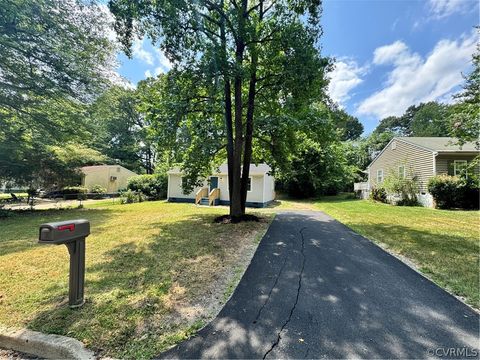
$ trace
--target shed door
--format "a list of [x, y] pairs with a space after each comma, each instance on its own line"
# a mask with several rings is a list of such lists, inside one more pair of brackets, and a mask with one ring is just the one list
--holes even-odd
[[209, 191], [211, 191], [216, 188], [218, 188], [218, 177], [210, 177], [210, 186]]

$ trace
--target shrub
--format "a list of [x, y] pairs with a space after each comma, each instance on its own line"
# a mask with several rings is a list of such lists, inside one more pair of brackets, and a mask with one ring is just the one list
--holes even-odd
[[120, 203], [123, 204], [128, 204], [142, 202], [146, 200], [146, 196], [143, 193], [139, 192], [135, 192], [131, 190], [126, 190], [128, 191], [123, 192], [120, 197]]
[[387, 195], [386, 190], [382, 187], [373, 187], [371, 190], [370, 195], [370, 199], [375, 201], [379, 201], [385, 203], [387, 203]]
[[9, 209], [5, 209], [4, 206], [5, 206], [4, 204], [0, 204], [0, 219], [5, 218], [7, 218], [15, 216], [15, 214], [13, 210]]
[[460, 204], [463, 209], [480, 209], [480, 185], [477, 178], [471, 177], [466, 178], [462, 178], [459, 183], [459, 200], [458, 198]]
[[77, 196], [77, 198], [80, 202], [87, 199], [87, 194], [85, 193], [78, 193]]
[[0, 219], [4, 218], [8, 218], [12, 217], [16, 215], [14, 211], [15, 210], [12, 210], [0, 208]]
[[405, 206], [415, 206], [419, 204], [418, 202], [417, 195], [419, 192], [419, 187], [416, 178], [412, 176], [411, 178], [405, 178], [401, 177], [397, 174], [395, 172], [391, 172], [384, 180], [383, 185], [388, 195], [395, 196], [399, 196], [400, 198], [396, 203], [396, 205]]
[[99, 199], [103, 198], [107, 191], [108, 190], [100, 185], [96, 184], [91, 187], [90, 192], [90, 193], [94, 194], [92, 196], [93, 199]]
[[167, 194], [167, 189], [168, 183], [167, 176], [162, 174], [153, 174], [151, 175], [140, 175], [131, 177], [128, 181], [127, 189], [136, 192], [140, 192], [144, 194], [149, 200], [155, 200], [162, 199], [166, 198]]
[[480, 194], [478, 182], [476, 178], [451, 176], [447, 175], [439, 175], [430, 179], [428, 186], [428, 190], [434, 198], [437, 207], [443, 209], [459, 208], [468, 209], [479, 209], [479, 196]]
[[456, 207], [458, 200], [458, 194], [459, 178], [457, 177], [446, 175], [439, 175], [430, 179], [427, 187], [429, 192], [434, 199], [438, 208], [444, 209], [448, 209]]
[[78, 186], [68, 186], [70, 187], [65, 187], [61, 189], [58, 193], [64, 196], [62, 197], [66, 200], [78, 199], [79, 195], [81, 194], [85, 194], [89, 191], [86, 187]]

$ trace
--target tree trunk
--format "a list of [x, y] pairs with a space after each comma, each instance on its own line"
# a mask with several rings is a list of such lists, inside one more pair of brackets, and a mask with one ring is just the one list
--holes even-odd
[[236, 74], [234, 81], [235, 116], [235, 132], [234, 151], [232, 159], [232, 166], [231, 164], [232, 172], [228, 175], [232, 177], [231, 184], [232, 182], [232, 188], [230, 200], [230, 217], [239, 217], [244, 214], [242, 210], [241, 181], [241, 169], [243, 137], [243, 130], [242, 117], [243, 113], [242, 94], [242, 83], [241, 74]]
[[240, 217], [245, 213], [242, 207], [241, 167], [242, 161], [243, 139], [243, 111], [242, 92], [243, 78], [242, 69], [245, 46], [245, 18], [247, 11], [248, 0], [243, 0], [241, 9], [239, 9], [238, 20], [238, 36], [236, 44], [236, 65], [234, 77], [234, 90], [235, 112], [234, 120], [235, 122], [235, 129], [234, 152], [231, 166], [232, 172], [228, 175], [232, 177], [232, 188], [230, 200], [230, 214], [231, 218]]
[[[233, 173], [233, 161], [234, 149], [233, 136], [232, 113], [231, 90], [230, 80], [226, 76], [225, 78], [224, 94], [225, 100], [225, 122], [227, 137], [227, 159], [228, 179], [228, 183], [229, 199], [233, 198], [232, 197], [233, 189], [233, 177], [229, 175]], [[230, 201], [230, 214], [232, 211], [232, 206]]]
[[[252, 154], [252, 145], [254, 126], [255, 97], [256, 93], [257, 74], [258, 54], [256, 44], [253, 42], [250, 49], [251, 57], [250, 76], [248, 93], [245, 137], [244, 146], [243, 170], [241, 182], [242, 208], [242, 212], [245, 213], [246, 203], [248, 188], [249, 173]], [[263, 0], [260, 0], [259, 7], [259, 21], [263, 21]]]
[[[227, 140], [227, 167], [229, 176], [228, 177], [228, 183], [229, 199], [232, 199], [233, 187], [233, 177], [229, 175], [233, 173], [233, 162], [234, 148], [233, 135], [232, 110], [231, 87], [227, 58], [227, 56], [225, 26], [225, 20], [222, 15], [221, 18], [220, 32], [222, 49], [221, 60], [224, 77], [224, 98], [225, 124]], [[232, 204], [230, 201], [230, 215], [232, 212]], [[221, 7], [223, 10], [224, 4], [222, 0]]]
[[149, 174], [153, 174], [153, 167], [152, 152], [150, 144], [148, 144], [147, 146], [147, 150], [146, 167], [146, 173]]
[[245, 213], [246, 202], [248, 187], [249, 171], [251, 160], [252, 150], [253, 128], [255, 101], [256, 85], [257, 79], [256, 75], [257, 69], [258, 55], [255, 47], [252, 47], [251, 65], [251, 69], [249, 85], [248, 98], [246, 122], [245, 140], [244, 147], [245, 145], [243, 163], [243, 169], [241, 183], [242, 205], [242, 212]]

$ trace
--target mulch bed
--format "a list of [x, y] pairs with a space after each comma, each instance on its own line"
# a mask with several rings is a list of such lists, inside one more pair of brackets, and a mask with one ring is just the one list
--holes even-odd
[[244, 215], [236, 217], [232, 217], [229, 215], [223, 215], [215, 218], [214, 221], [216, 223], [221, 223], [225, 224], [232, 223], [236, 223], [252, 221], [258, 222], [262, 219], [258, 217], [257, 216], [248, 214], [244, 214]]

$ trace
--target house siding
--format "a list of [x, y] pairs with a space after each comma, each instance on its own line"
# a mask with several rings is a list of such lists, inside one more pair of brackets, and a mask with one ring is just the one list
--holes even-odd
[[[246, 201], [251, 204], [262, 204], [270, 202], [274, 199], [274, 190], [273, 192], [274, 182], [273, 177], [266, 175], [255, 175], [257, 174], [251, 176], [251, 191], [247, 192], [247, 197]], [[182, 188], [182, 178], [181, 174], [169, 174], [168, 189], [168, 198], [177, 200], [184, 199], [195, 199], [195, 193], [203, 187], [209, 187], [209, 183], [205, 180], [202, 187], [196, 187], [190, 194], [184, 194]], [[228, 175], [222, 174], [211, 176], [218, 176], [218, 187], [220, 190], [220, 203], [225, 204], [229, 203], [228, 179]]]
[[[454, 160], [466, 160], [470, 162], [478, 155], [458, 154], [438, 154], [436, 158], [436, 174], [439, 175], [453, 175], [454, 167]], [[480, 172], [480, 168], [478, 165], [475, 170], [478, 175]]]
[[179, 174], [168, 174], [168, 198], [183, 199], [195, 199], [195, 193], [203, 187], [207, 187], [207, 181], [204, 181], [202, 186], [194, 188], [192, 192], [188, 194], [183, 194], [182, 183], [182, 176]]
[[395, 139], [389, 143], [382, 153], [375, 159], [369, 167], [369, 184], [370, 188], [377, 186], [377, 171], [382, 169], [384, 179], [392, 172], [398, 173], [398, 168], [401, 164], [405, 166], [406, 178], [410, 179], [415, 176], [418, 181], [420, 192], [426, 193], [428, 180], [434, 175], [434, 159], [432, 151]]
[[[82, 178], [82, 186], [86, 187], [90, 190], [94, 185], [99, 185], [105, 188], [108, 193], [114, 193], [127, 188], [128, 179], [137, 174], [121, 166], [99, 166], [97, 167], [94, 166], [82, 168], [83, 175]], [[116, 180], [110, 181], [111, 177], [116, 177]]]
[[264, 178], [264, 199], [263, 197], [264, 202], [270, 202], [274, 200], [275, 198], [275, 184], [274, 177], [270, 175], [266, 174]]
[[[251, 191], [247, 191], [247, 202], [263, 202], [263, 175], [250, 175], [251, 181]], [[219, 180], [218, 187], [220, 190], [220, 201], [229, 201], [228, 180], [228, 175], [219, 175]]]

